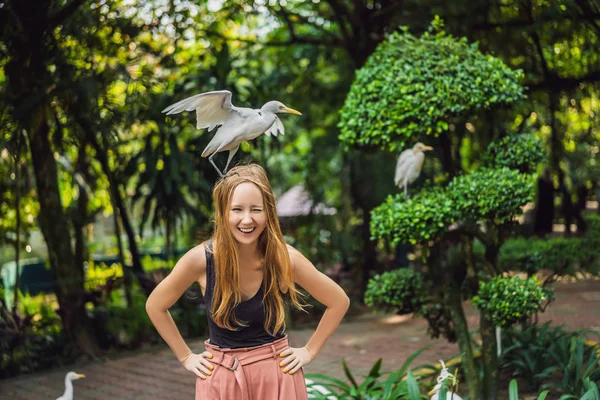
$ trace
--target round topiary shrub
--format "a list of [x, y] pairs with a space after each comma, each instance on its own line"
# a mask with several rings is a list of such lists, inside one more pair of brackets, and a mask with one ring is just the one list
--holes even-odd
[[397, 310], [398, 314], [407, 314], [417, 311], [422, 305], [424, 301], [422, 297], [426, 291], [424, 287], [422, 275], [411, 269], [398, 269], [375, 276], [369, 280], [366, 292], [364, 298], [366, 305], [391, 310], [389, 309]]
[[406, 141], [424, 135], [436, 136], [448, 130], [453, 117], [474, 113], [482, 109], [511, 104], [524, 97], [523, 88], [519, 83], [523, 77], [522, 70], [512, 70], [499, 59], [480, 52], [476, 43], [470, 44], [465, 38], [457, 39], [443, 31], [443, 23], [436, 17], [429, 31], [417, 38], [409, 32], [407, 27], [390, 35], [380, 44], [361, 69], [357, 73], [342, 109], [339, 126], [341, 130], [340, 139], [344, 144], [351, 146], [375, 146], [393, 151], [404, 146]]
[[492, 167], [505, 167], [518, 170], [522, 173], [535, 173], [538, 165], [547, 161], [547, 154], [543, 141], [533, 134], [517, 134], [507, 136], [497, 141], [490, 143], [487, 150], [487, 163]]
[[534, 278], [522, 279], [519, 277], [505, 277], [499, 276], [487, 282], [481, 282], [477, 296], [473, 297], [472, 301], [475, 306], [486, 314], [495, 326], [505, 327], [513, 324], [533, 314], [538, 311], [543, 302], [547, 300], [548, 296], [547, 291], [536, 282]]

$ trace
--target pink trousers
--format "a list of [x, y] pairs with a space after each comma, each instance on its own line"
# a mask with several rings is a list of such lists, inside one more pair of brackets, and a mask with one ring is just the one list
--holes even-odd
[[205, 341], [206, 350], [213, 355], [211, 361], [215, 368], [211, 376], [204, 380], [198, 377], [196, 381], [196, 400], [307, 400], [307, 391], [305, 383], [303, 369], [299, 370], [292, 375], [285, 373], [279, 365], [282, 359], [278, 355], [289, 347], [288, 337], [284, 337], [272, 343], [254, 347], [237, 349], [222, 349]]

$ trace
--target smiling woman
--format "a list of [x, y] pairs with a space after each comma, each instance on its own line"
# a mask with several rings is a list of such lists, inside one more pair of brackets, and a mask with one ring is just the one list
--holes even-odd
[[[234, 168], [217, 182], [213, 191], [215, 207], [214, 231], [212, 239], [193, 248], [180, 259], [169, 276], [160, 283], [148, 299], [146, 307], [149, 316], [158, 331], [171, 348], [185, 369], [196, 374], [196, 400], [213, 399], [269, 399], [304, 400], [307, 396], [302, 367], [310, 363], [320, 351], [328, 338], [337, 328], [349, 305], [348, 297], [338, 285], [321, 273], [298, 251], [285, 243], [279, 224], [275, 207], [276, 201], [264, 169], [256, 164]], [[167, 311], [193, 282], [198, 282], [202, 289], [208, 313], [210, 337], [205, 343], [206, 351], [196, 354], [186, 345]], [[285, 301], [302, 310], [296, 285], [300, 286], [327, 308], [317, 329], [305, 346], [297, 348], [291, 347], [285, 332]]]
[[266, 215], [264, 211], [262, 194], [259, 188], [254, 184], [250, 182], [246, 182], [238, 185], [233, 193], [229, 215], [229, 220], [230, 228], [238, 242], [246, 244], [250, 243], [261, 235], [266, 225]]

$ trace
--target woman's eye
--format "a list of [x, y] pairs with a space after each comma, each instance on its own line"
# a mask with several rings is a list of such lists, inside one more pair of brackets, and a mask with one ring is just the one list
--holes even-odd
[[239, 208], [233, 208], [232, 211], [241, 211], [241, 209]]
[[262, 209], [253, 209], [253, 212], [262, 212]]

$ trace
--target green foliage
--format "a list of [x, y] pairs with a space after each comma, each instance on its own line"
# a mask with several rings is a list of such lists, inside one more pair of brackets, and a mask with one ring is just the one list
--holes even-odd
[[586, 335], [590, 333], [586, 331], [567, 332], [561, 327], [552, 327], [547, 323], [541, 326], [532, 325], [522, 330], [510, 329], [503, 332], [503, 367], [512, 370], [512, 376], [524, 379], [532, 390], [549, 389], [562, 394], [561, 399], [593, 399], [594, 385], [600, 384], [600, 354], [597, 346], [585, 346]]
[[106, 318], [103, 326], [112, 339], [113, 343], [120, 347], [127, 347], [131, 348], [138, 347], [142, 343], [144, 339], [150, 336], [154, 333], [154, 329], [145, 310], [146, 297], [139, 289], [137, 285], [132, 285], [132, 303], [128, 306], [123, 303], [123, 295], [117, 291], [111, 292], [111, 300], [106, 306]]
[[369, 280], [365, 294], [364, 299], [366, 305], [386, 309], [395, 309], [400, 314], [406, 314], [414, 312], [422, 306], [423, 300], [424, 287], [423, 278], [421, 274], [411, 269], [402, 268], [380, 274], [375, 276]]
[[[418, 382], [409, 369], [410, 363], [429, 347], [429, 345], [418, 350], [409, 356], [401, 367], [397, 370], [387, 373], [380, 373], [382, 358], [373, 365], [368, 374], [360, 386], [344, 360], [342, 363], [348, 382], [323, 374], [307, 374], [306, 378], [311, 381], [307, 385], [311, 394], [318, 400], [328, 400], [332, 397], [336, 399], [369, 400], [396, 400], [400, 399], [419, 400], [426, 397], [420, 394]], [[332, 393], [322, 395], [315, 387], [322, 387]]]
[[523, 98], [523, 89], [518, 82], [524, 77], [520, 70], [512, 71], [500, 59], [483, 55], [476, 44], [469, 44], [465, 38], [457, 39], [442, 31], [435, 32], [435, 27], [418, 38], [409, 33], [407, 27], [390, 35], [380, 44], [361, 69], [357, 71], [356, 76], [341, 112], [340, 129], [340, 140], [348, 145], [372, 145], [393, 150], [404, 146], [407, 140], [423, 134], [436, 136], [448, 130], [450, 118], [505, 104], [510, 104]]
[[522, 173], [535, 173], [539, 164], [547, 161], [547, 153], [543, 142], [536, 136], [532, 134], [520, 134], [516, 135], [509, 135], [497, 141], [492, 142], [488, 147], [487, 152], [488, 162], [490, 167], [505, 167], [518, 170]]
[[468, 220], [476, 222], [483, 219], [493, 221], [498, 224], [510, 223], [514, 216], [521, 212], [521, 207], [534, 199], [534, 179], [533, 175], [521, 174], [517, 170], [513, 170], [505, 168], [492, 169], [482, 168], [472, 173], [452, 179], [447, 189], [449, 197], [453, 200], [453, 207], [462, 220]]
[[371, 233], [374, 239], [387, 237], [395, 243], [406, 242], [413, 244], [435, 239], [445, 231], [447, 227], [458, 217], [452, 199], [442, 190], [423, 191], [405, 201], [403, 195], [388, 196], [386, 202], [371, 211]]
[[114, 263], [108, 266], [104, 263], [97, 263], [90, 261], [86, 270], [85, 282], [84, 285], [86, 290], [92, 290], [99, 286], [105, 285], [107, 281], [123, 277], [123, 266], [119, 263]]
[[499, 263], [503, 270], [507, 271], [522, 270], [531, 275], [543, 269], [550, 271], [559, 276], [575, 276], [582, 271], [596, 275], [600, 272], [600, 255], [597, 250], [600, 245], [600, 216], [591, 214], [584, 217], [588, 228], [582, 237], [554, 237], [547, 239], [512, 238], [506, 241], [499, 252]]
[[458, 221], [470, 221], [491, 220], [499, 224], [508, 223], [521, 211], [521, 207], [534, 198], [534, 177], [508, 168], [492, 169], [482, 168], [472, 173], [454, 178], [445, 190], [426, 190], [405, 201], [403, 195], [389, 196], [383, 204], [371, 211], [371, 233], [374, 238], [388, 238], [395, 243], [401, 242], [422, 243], [439, 238], [451, 223]]
[[550, 327], [550, 323], [548, 322], [540, 326], [536, 325], [532, 325], [520, 330], [513, 328], [502, 331], [502, 368], [509, 368], [512, 372], [512, 376], [521, 378], [526, 382], [531, 390], [539, 390], [544, 382], [548, 381], [552, 378], [553, 364], [548, 362], [548, 350], [552, 344], [564, 340], [570, 340], [573, 334], [565, 331], [563, 327]]
[[548, 364], [553, 365], [552, 372], [560, 374], [561, 379], [552, 379], [543, 387], [552, 388], [567, 394], [560, 399], [578, 398], [580, 396], [586, 396], [590, 389], [590, 382], [600, 384], [600, 357], [598, 345], [591, 347], [585, 345], [585, 336], [575, 334], [567, 339], [556, 341], [548, 348]]
[[505, 327], [513, 324], [536, 312], [547, 298], [546, 292], [533, 278], [523, 279], [519, 277], [506, 277], [498, 276], [488, 282], [481, 282], [479, 288], [478, 295], [472, 298], [473, 304], [487, 315], [495, 326]]
[[[61, 321], [57, 314], [52, 302], [41, 294], [34, 296], [19, 293], [19, 312], [11, 312], [6, 309], [3, 301], [0, 301], [0, 348], [0, 378], [4, 378], [54, 367], [74, 361], [75, 355], [74, 350], [63, 333]], [[3, 295], [3, 290], [0, 284], [0, 295]]]
[[[509, 400], [519, 400], [518, 390], [518, 386], [517, 381], [513, 379], [513, 380], [510, 381], [509, 386]], [[541, 392], [537, 398], [537, 400], [545, 400], [549, 392], [548, 390]]]

